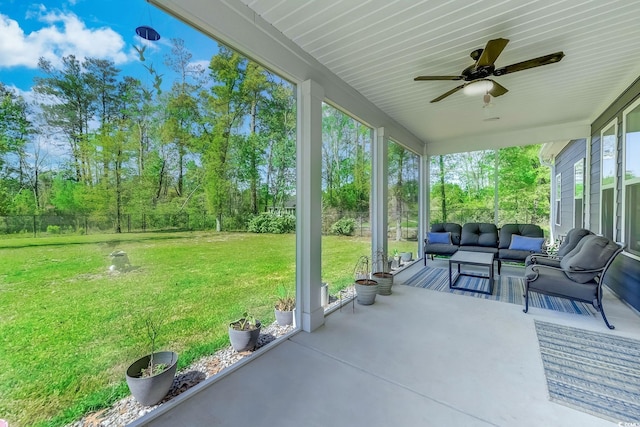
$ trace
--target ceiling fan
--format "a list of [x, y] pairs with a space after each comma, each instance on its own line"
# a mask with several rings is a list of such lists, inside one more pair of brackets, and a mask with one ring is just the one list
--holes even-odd
[[[464, 69], [460, 76], [419, 76], [414, 78], [415, 81], [460, 80], [464, 80], [465, 83], [452, 89], [429, 102], [433, 103], [437, 102], [468, 86], [477, 86], [482, 89], [481, 93], [495, 97], [505, 94], [509, 90], [488, 77], [491, 76], [498, 76], [558, 62], [565, 56], [562, 51], [539, 57], [499, 68], [495, 67], [494, 63], [506, 46], [509, 41], [508, 39], [499, 38], [488, 41], [484, 49], [478, 49], [471, 52], [470, 56], [476, 63]], [[483, 82], [482, 85], [475, 82]]]

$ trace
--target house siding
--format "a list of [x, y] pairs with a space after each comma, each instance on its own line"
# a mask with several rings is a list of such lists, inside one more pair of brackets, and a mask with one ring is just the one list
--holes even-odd
[[[640, 77], [626, 90], [591, 124], [590, 158], [585, 159], [589, 166], [586, 170], [589, 174], [589, 179], [587, 191], [589, 195], [589, 210], [587, 215], [584, 219], [585, 227], [600, 235], [601, 226], [600, 222], [601, 186], [600, 180], [601, 170], [601, 132], [614, 121], [617, 125], [615, 204], [615, 216], [614, 233], [616, 242], [621, 240], [623, 207], [622, 202], [622, 189], [623, 155], [622, 151], [623, 137], [623, 111], [640, 97]], [[606, 286], [631, 306], [640, 312], [640, 260], [624, 251], [614, 262], [603, 280]], [[586, 158], [585, 140], [573, 140], [555, 157], [555, 174], [562, 173], [562, 205], [561, 226], [552, 225], [557, 234], [564, 234], [574, 226], [571, 215], [573, 211], [573, 166], [581, 156]], [[552, 184], [555, 189], [555, 175]]]
[[575, 163], [582, 159], [586, 159], [586, 139], [582, 139], [572, 141], [558, 154], [555, 164], [555, 174], [562, 173], [561, 192], [561, 223], [559, 226], [554, 223], [554, 236], [566, 235], [568, 231], [574, 227], [574, 167]]
[[640, 312], [640, 292], [639, 288], [640, 266], [640, 261], [630, 257], [623, 255], [617, 257], [614, 261], [608, 272], [604, 278], [604, 284], [610, 288], [617, 296]]
[[[589, 228], [595, 232], [600, 232], [600, 133], [608, 124], [615, 120], [618, 126], [617, 139], [616, 174], [617, 178], [615, 188], [616, 193], [615, 210], [615, 234], [617, 242], [621, 240], [622, 217], [622, 153], [623, 111], [640, 97], [640, 77], [615, 100], [591, 125], [591, 163], [590, 179], [591, 211]], [[640, 311], [640, 261], [624, 252], [614, 262], [604, 280], [605, 285], [635, 309]]]

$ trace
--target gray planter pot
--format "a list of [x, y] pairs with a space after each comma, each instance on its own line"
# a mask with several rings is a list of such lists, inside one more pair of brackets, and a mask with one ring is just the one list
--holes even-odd
[[277, 309], [275, 309], [274, 308], [276, 321], [279, 326], [285, 326], [292, 325], [293, 323], [293, 311], [281, 311]]
[[392, 269], [396, 269], [399, 268], [400, 264], [400, 258], [399, 256], [392, 258], [391, 267]]
[[378, 282], [378, 295], [389, 295], [392, 293], [393, 277], [392, 273], [384, 272], [373, 273], [373, 277], [376, 282]]
[[325, 307], [329, 304], [329, 295], [328, 284], [323, 282], [321, 289], [321, 304], [324, 308]]
[[365, 305], [372, 305], [375, 301], [376, 296], [378, 291], [378, 284], [375, 280], [363, 279], [361, 280], [355, 280], [355, 287], [357, 296], [356, 300], [358, 304]]
[[148, 367], [151, 355], [144, 356], [130, 365], [126, 372], [126, 380], [131, 393], [138, 402], [145, 406], [149, 406], [154, 405], [162, 400], [166, 395], [172, 386], [177, 367], [178, 353], [167, 351], [154, 353], [154, 364], [164, 364], [168, 366], [163, 372], [150, 377], [141, 377], [141, 370]]
[[402, 263], [406, 263], [411, 261], [412, 259], [412, 252], [403, 252], [401, 253], [400, 254]]
[[232, 346], [235, 351], [240, 352], [254, 349], [257, 343], [260, 334], [261, 324], [258, 320], [256, 329], [250, 330], [239, 330], [235, 329], [230, 324], [229, 329], [229, 335], [230, 341]]

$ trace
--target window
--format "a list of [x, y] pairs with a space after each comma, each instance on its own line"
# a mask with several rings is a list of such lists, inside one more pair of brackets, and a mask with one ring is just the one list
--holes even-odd
[[417, 236], [418, 218], [419, 172], [420, 157], [400, 144], [389, 140], [388, 147], [388, 206], [387, 204], [389, 223], [389, 252], [393, 253], [396, 249], [400, 252], [411, 252], [418, 253], [420, 241]]
[[616, 169], [617, 147], [617, 124], [614, 120], [601, 134], [601, 207], [600, 232], [602, 235], [611, 239], [615, 239], [615, 189]]
[[562, 185], [561, 174], [556, 174], [556, 180], [555, 203], [555, 224], [559, 226], [561, 223], [561, 197]]
[[574, 222], [573, 226], [579, 228], [583, 228], [583, 209], [584, 187], [584, 158], [574, 164]]
[[[359, 256], [370, 256], [372, 252], [369, 226], [370, 222], [371, 166], [371, 151], [372, 129], [328, 103], [322, 103], [322, 233], [322, 281], [328, 285], [327, 290], [328, 294], [334, 295], [353, 283], [354, 276], [350, 272], [354, 272], [354, 265]], [[344, 250], [355, 255], [339, 261], [340, 268], [335, 261], [331, 261], [337, 252]], [[323, 297], [328, 297], [323, 289]]]
[[623, 114], [624, 137], [623, 152], [624, 171], [623, 178], [623, 241], [626, 246], [626, 250], [632, 254], [640, 256], [640, 162], [637, 161], [640, 157], [640, 99]]

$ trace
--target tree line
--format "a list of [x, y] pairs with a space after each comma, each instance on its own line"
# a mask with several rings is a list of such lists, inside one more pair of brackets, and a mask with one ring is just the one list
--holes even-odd
[[[122, 231], [122, 215], [161, 212], [201, 214], [204, 210], [215, 215], [217, 229], [245, 227], [248, 219], [269, 207], [283, 206], [295, 193], [295, 136], [296, 110], [293, 86], [246, 58], [221, 45], [206, 69], [193, 63], [191, 54], [181, 39], [172, 39], [171, 53], [165, 56], [164, 63], [171, 72], [170, 76], [161, 75], [147, 59], [145, 47], [136, 47], [147, 77], [140, 78], [125, 74], [111, 61], [89, 57], [81, 61], [73, 55], [64, 56], [59, 67], [44, 59], [39, 60], [39, 74], [32, 87], [38, 101], [30, 104], [0, 81], [0, 215], [65, 214], [110, 216], [116, 232]], [[163, 90], [166, 77], [172, 78], [170, 89]]]
[[494, 210], [496, 194], [498, 202], [498, 224], [511, 223], [534, 223], [547, 228], [549, 223], [550, 201], [550, 169], [540, 163], [538, 156], [541, 145], [529, 145], [490, 150], [436, 156], [432, 156], [430, 165], [431, 173], [431, 222], [494, 222]]

